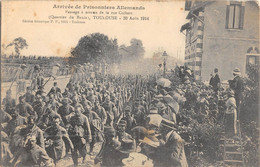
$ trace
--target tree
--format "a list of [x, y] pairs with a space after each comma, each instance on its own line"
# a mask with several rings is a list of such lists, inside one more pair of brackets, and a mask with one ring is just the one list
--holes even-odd
[[105, 61], [110, 64], [111, 63], [115, 63], [120, 61], [120, 58], [118, 52], [118, 48], [117, 39], [109, 39], [107, 35], [102, 34], [98, 33], [92, 33], [94, 34], [87, 35], [81, 38], [78, 43], [76, 47], [71, 51], [72, 59], [70, 60], [75, 61], [74, 63], [90, 62], [93, 63], [103, 61]]
[[128, 50], [132, 53], [133, 57], [133, 58], [137, 58], [138, 59], [143, 58], [145, 52], [142, 41], [138, 39], [133, 38], [130, 43], [131, 43], [131, 44], [128, 49], [130, 49]]
[[19, 38], [16, 38], [9, 44], [4, 48], [9, 48], [7, 47], [12, 46], [14, 45], [16, 54], [18, 56], [20, 56], [20, 51], [23, 49], [28, 47], [28, 45], [25, 39], [21, 37], [17, 37]]
[[145, 49], [144, 49], [142, 41], [138, 39], [133, 38], [130, 42], [130, 46], [121, 45], [120, 48], [121, 53], [125, 60], [126, 59], [135, 60], [143, 58], [145, 51]]

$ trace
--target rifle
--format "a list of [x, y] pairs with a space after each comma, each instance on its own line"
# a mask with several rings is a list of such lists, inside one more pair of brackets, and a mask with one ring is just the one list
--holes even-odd
[[43, 84], [42, 88], [44, 88], [44, 87], [50, 80], [52, 78], [55, 80], [57, 78], [52, 75], [50, 75], [49, 79]]

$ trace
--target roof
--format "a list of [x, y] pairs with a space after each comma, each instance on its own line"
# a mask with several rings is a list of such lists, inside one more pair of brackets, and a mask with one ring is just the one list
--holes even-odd
[[186, 18], [186, 19], [190, 19], [192, 17], [192, 13], [195, 13], [203, 9], [205, 6], [210, 4], [214, 2], [215, 1], [197, 1], [199, 2], [195, 2], [193, 6], [191, 7], [189, 12]]
[[181, 26], [180, 32], [182, 32], [187, 29], [190, 29], [191, 28], [190, 23], [185, 23], [187, 24], [182, 25], [182, 28]]

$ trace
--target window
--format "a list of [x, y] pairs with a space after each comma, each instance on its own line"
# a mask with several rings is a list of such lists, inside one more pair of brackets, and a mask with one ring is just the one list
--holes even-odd
[[244, 6], [241, 5], [241, 3], [233, 3], [227, 6], [226, 17], [226, 29], [243, 29], [244, 10]]
[[259, 54], [248, 54], [247, 57], [246, 66], [247, 71], [249, 67], [250, 66], [254, 66], [259, 68]]

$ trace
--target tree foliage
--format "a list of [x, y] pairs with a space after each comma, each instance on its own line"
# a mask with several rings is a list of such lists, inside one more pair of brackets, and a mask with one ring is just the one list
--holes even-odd
[[243, 140], [243, 144], [244, 154], [247, 167], [248, 166], [259, 166], [259, 112], [259, 67], [254, 65], [250, 65], [247, 70], [247, 75], [248, 77], [244, 79], [245, 84], [245, 88], [243, 94], [243, 98], [242, 103], [240, 108], [241, 120], [241, 128]]
[[145, 49], [144, 49], [142, 41], [138, 39], [134, 38], [130, 40], [130, 46], [121, 45], [120, 48], [122, 51], [121, 53], [124, 59], [127, 59], [136, 60], [140, 59], [144, 57]]
[[77, 61], [73, 63], [76, 63], [89, 62], [93, 63], [101, 61], [104, 61], [110, 64], [111, 63], [116, 63], [120, 61], [120, 58], [118, 52], [118, 46], [117, 39], [111, 39], [106, 35], [98, 33], [92, 33], [94, 34], [87, 35], [81, 38], [78, 43], [76, 47], [72, 49], [71, 53], [73, 61]]
[[17, 56], [20, 56], [20, 51], [23, 49], [28, 47], [28, 45], [25, 39], [21, 37], [17, 37], [19, 38], [15, 38], [11, 43], [6, 46], [6, 48], [11, 47], [9, 46], [14, 46], [15, 50]]

